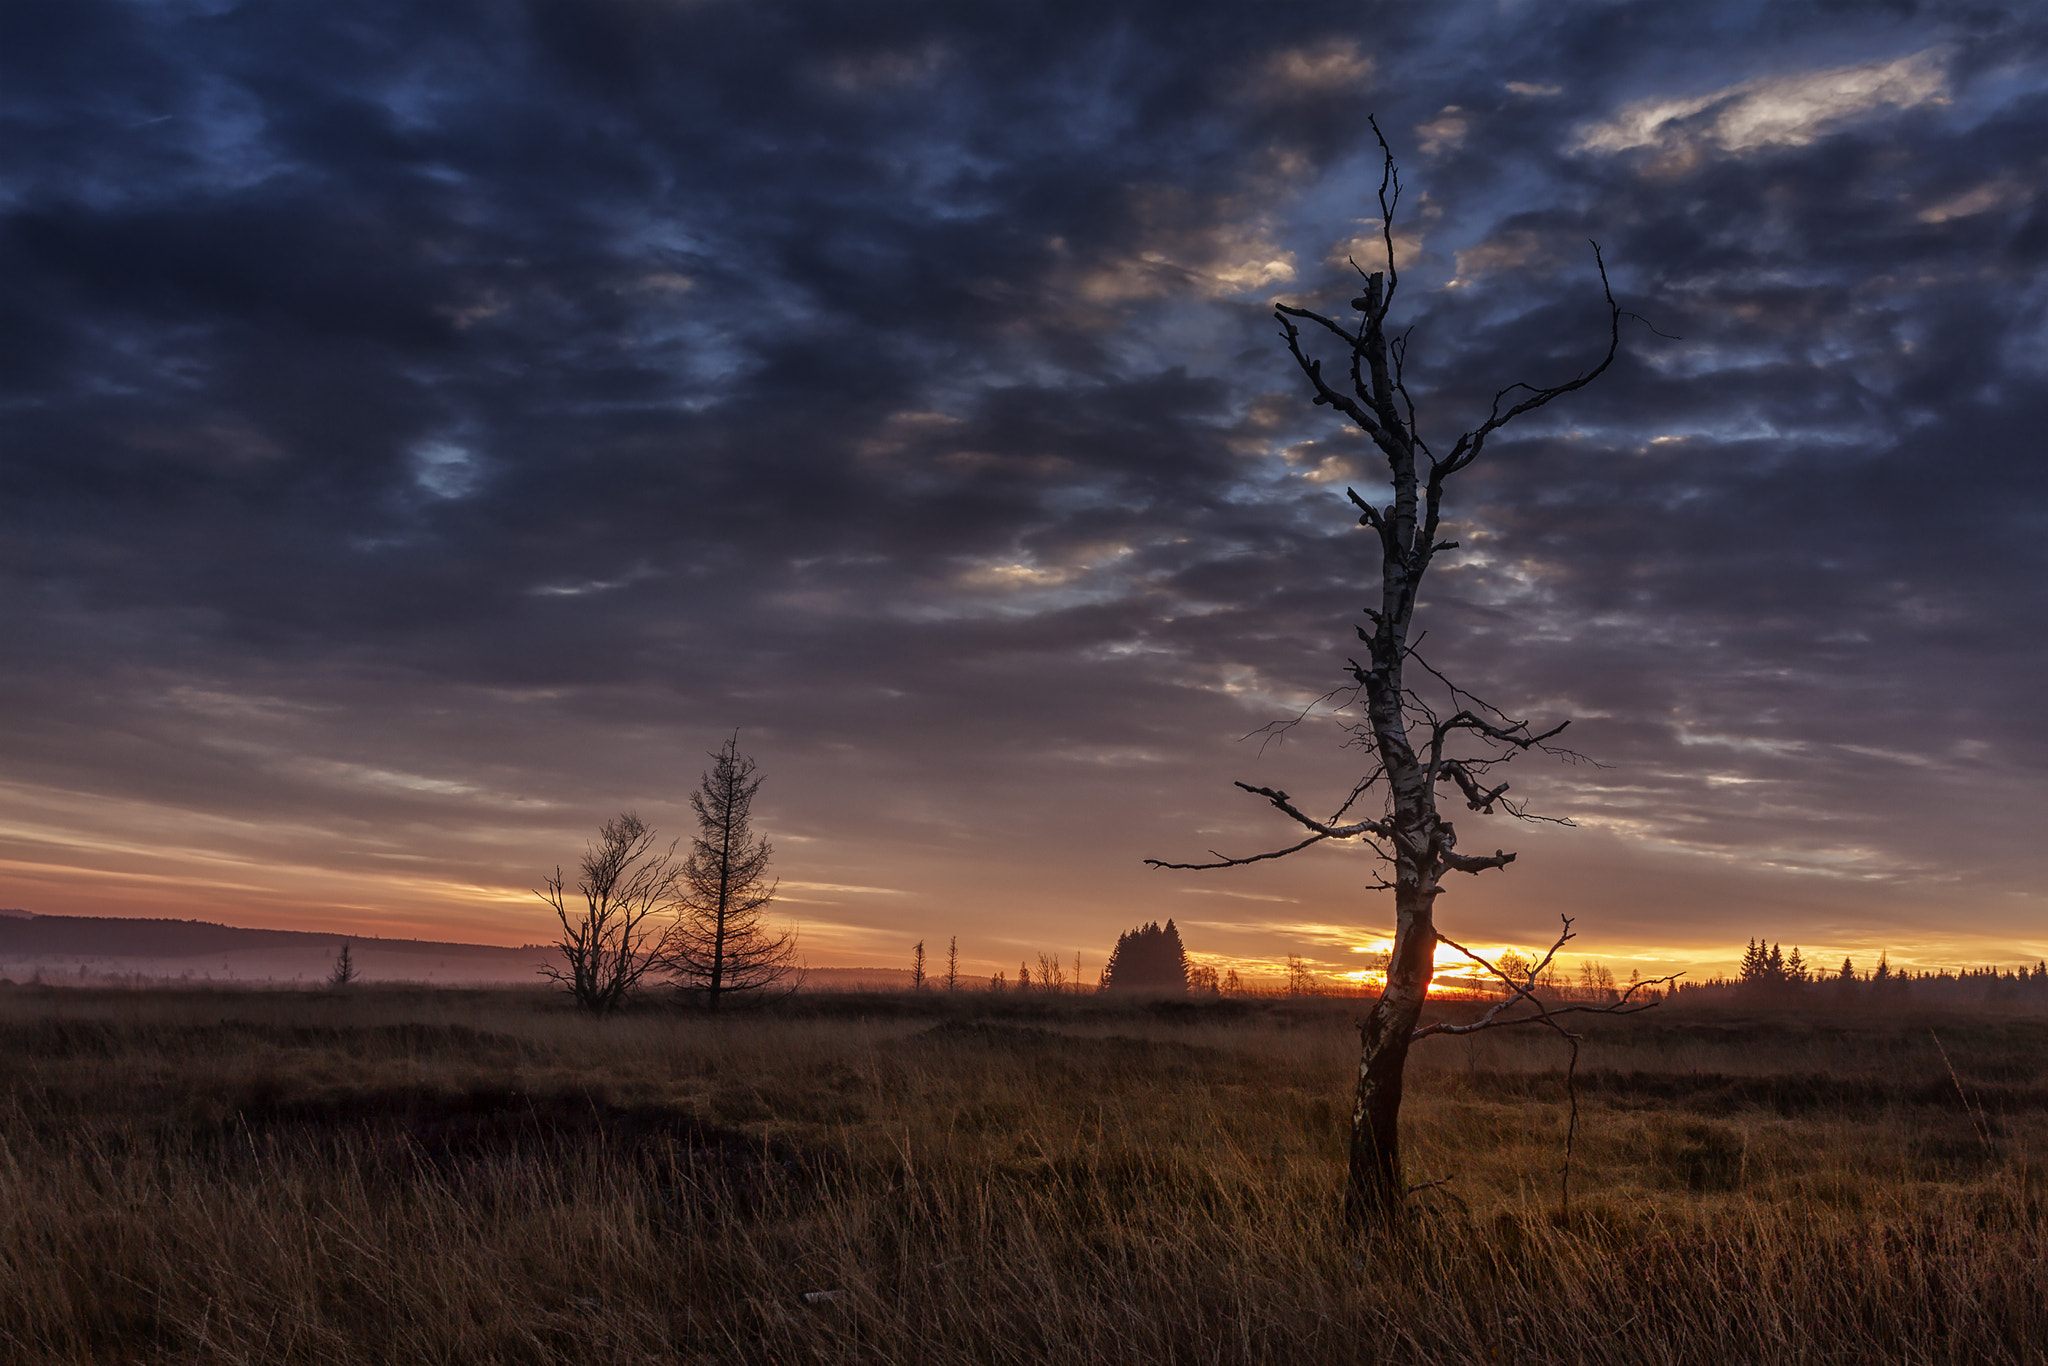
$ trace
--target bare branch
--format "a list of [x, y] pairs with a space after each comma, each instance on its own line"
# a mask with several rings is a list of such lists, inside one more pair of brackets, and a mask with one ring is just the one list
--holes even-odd
[[1332, 690], [1312, 700], [1295, 716], [1270, 722], [1240, 737], [1240, 742], [1255, 736], [1264, 736], [1258, 752], [1262, 757], [1269, 744], [1282, 737], [1309, 716], [1315, 708], [1350, 690], [1341, 687]]
[[1414, 446], [1435, 462], [1434, 456], [1419, 430], [1415, 404], [1405, 384], [1405, 361], [1412, 327], [1391, 341], [1389, 349], [1393, 365], [1393, 386], [1406, 410], [1407, 427]]
[[[1541, 960], [1519, 979], [1439, 931], [1435, 938], [1487, 970], [1507, 987], [1509, 993], [1477, 1020], [1461, 1025], [1440, 1022], [1416, 1029], [1414, 1040], [1437, 1035], [1468, 1035], [1492, 1029], [1530, 1025], [1545, 1026], [1571, 1037], [1556, 1020], [1561, 1016], [1583, 1014], [1626, 1015], [1655, 1007], [1656, 1001], [1635, 1001], [1636, 993], [1675, 981], [1683, 972], [1634, 982], [1612, 1002], [1596, 1005], [1552, 1005], [1536, 995], [1538, 981], [1565, 943], [1574, 936], [1571, 917], [1560, 917], [1564, 924], [1560, 935]], [[1503, 1018], [1506, 1011], [1526, 1001], [1538, 1013]]]
[[1474, 874], [1503, 867], [1516, 860], [1516, 853], [1498, 851], [1492, 856], [1468, 856], [1459, 854], [1445, 847], [1439, 850], [1438, 856], [1448, 870]]
[[1210, 851], [1218, 861], [1207, 863], [1176, 863], [1146, 858], [1144, 864], [1163, 869], [1192, 870], [1208, 870], [1237, 866], [1284, 857], [1332, 837], [1324, 834], [1315, 834], [1297, 844], [1284, 849], [1240, 858], [1225, 856], [1214, 850]]
[[1347, 838], [1367, 833], [1389, 839], [1393, 833], [1392, 826], [1380, 821], [1364, 821], [1345, 826], [1337, 826], [1318, 821], [1302, 812], [1293, 805], [1290, 796], [1283, 791], [1238, 782], [1234, 785], [1250, 793], [1264, 797], [1276, 808], [1305, 827], [1329, 838]]
[[1405, 651], [1405, 657], [1412, 659], [1445, 686], [1454, 701], [1462, 697], [1479, 708], [1492, 714], [1510, 725], [1526, 725], [1527, 723], [1508, 716], [1503, 710], [1462, 688], [1428, 662], [1418, 651], [1422, 638], [1418, 637]]
[[[1361, 510], [1360, 524], [1370, 526], [1384, 534], [1388, 529], [1381, 512], [1361, 497], [1351, 488], [1347, 486], [1346, 493], [1350, 501]], [[1368, 613], [1378, 622], [1379, 614], [1367, 609]]]
[[1462, 1212], [1469, 1214], [1470, 1206], [1463, 1198], [1447, 1187], [1460, 1175], [1454, 1172], [1447, 1176], [1424, 1182], [1411, 1184], [1404, 1190], [1403, 1197], [1404, 1201], [1426, 1192], [1437, 1191], [1454, 1203]]
[[1664, 333], [1643, 316], [1632, 311], [1621, 313], [1621, 316], [1641, 323], [1654, 335], [1667, 340], [1683, 340], [1683, 336]]
[[1532, 735], [1527, 732], [1528, 722], [1516, 722], [1505, 728], [1496, 726], [1468, 710], [1463, 710], [1437, 724], [1435, 742], [1440, 746], [1443, 738], [1453, 731], [1460, 729], [1473, 731], [1495, 740], [1526, 750], [1560, 733], [1570, 725], [1569, 719], [1560, 723], [1549, 731]]
[[1502, 797], [1497, 804], [1512, 818], [1529, 823], [1540, 823], [1551, 824], [1567, 828], [1577, 828], [1577, 822], [1570, 817], [1545, 815], [1530, 812], [1524, 804]]
[[[1391, 828], [1382, 821], [1364, 821], [1342, 826], [1335, 823], [1381, 775], [1376, 771], [1356, 785], [1330, 822], [1318, 822], [1295, 807], [1288, 793], [1238, 782], [1234, 785], [1250, 793], [1267, 798], [1270, 803], [1316, 833], [1293, 846], [1250, 856], [1232, 857], [1210, 849], [1216, 861], [1203, 863], [1178, 863], [1152, 859], [1142, 860], [1146, 865], [1162, 869], [1207, 870], [1238, 866], [1285, 857], [1327, 839], [1343, 839], [1365, 836], [1391, 837]], [[1384, 855], [1385, 851], [1374, 844], [1375, 851]]]
[[1482, 790], [1471, 774], [1466, 763], [1456, 760], [1446, 760], [1441, 763], [1442, 770], [1451, 776], [1465, 795], [1469, 809], [1491, 815], [1494, 803], [1509, 789], [1509, 784], [1505, 782], [1490, 790]]
[[[1541, 960], [1530, 967], [1523, 983], [1528, 991], [1533, 991], [1536, 982], [1551, 963], [1563, 945], [1576, 936], [1571, 927], [1574, 922], [1573, 917], [1561, 916], [1561, 933]], [[1509, 987], [1517, 988], [1517, 981], [1494, 964], [1438, 932], [1436, 938], [1485, 968]]]
[[1316, 390], [1314, 404], [1331, 406], [1352, 419], [1359, 427], [1377, 440], [1384, 435], [1377, 418], [1369, 414], [1352, 398], [1339, 393], [1326, 384], [1321, 372], [1321, 361], [1307, 356], [1301, 348], [1298, 329], [1287, 320], [1289, 316], [1309, 319], [1330, 329], [1351, 344], [1352, 338], [1335, 322], [1310, 310], [1275, 304], [1275, 315], [1282, 324], [1282, 336], [1298, 365]]
[[[1433, 465], [1432, 478], [1464, 468], [1477, 458], [1487, 437], [1516, 418], [1542, 407], [1558, 398], [1588, 385], [1610, 366], [1618, 353], [1619, 329], [1622, 311], [1614, 299], [1598, 242], [1592, 242], [1593, 249], [1605, 300], [1610, 310], [1610, 344], [1598, 364], [1563, 384], [1542, 388], [1520, 381], [1495, 393], [1487, 420], [1478, 427], [1460, 437], [1445, 460]], [[1530, 396], [1503, 411], [1501, 405], [1511, 395], [1525, 390]]]
[[[1577, 752], [1545, 743], [1569, 727], [1569, 720], [1541, 733], [1530, 733], [1528, 721], [1511, 717], [1498, 707], [1458, 686], [1419, 653], [1420, 637], [1403, 652], [1445, 687], [1454, 702], [1462, 699], [1472, 704], [1448, 718], [1440, 718], [1420, 695], [1409, 693], [1404, 700], [1414, 713], [1423, 717], [1430, 729], [1429, 767], [1432, 784], [1439, 773], [1450, 776], [1464, 796], [1469, 809], [1492, 815], [1497, 807], [1516, 820], [1574, 826], [1569, 818], [1532, 814], [1521, 804], [1505, 799], [1508, 782], [1486, 789], [1476, 775], [1514, 756], [1505, 753], [1481, 757], [1444, 757], [1445, 742], [1454, 732], [1467, 731], [1511, 747], [1518, 752], [1533, 748], [1570, 762], [1593, 762]], [[1500, 718], [1498, 725], [1479, 714], [1475, 707]]]
[[1341, 819], [1362, 794], [1371, 788], [1385, 772], [1383, 766], [1376, 766], [1372, 773], [1358, 783], [1330, 819], [1332, 824]]
[[1383, 173], [1378, 195], [1380, 205], [1383, 243], [1387, 261], [1388, 284], [1380, 306], [1382, 316], [1390, 307], [1398, 279], [1393, 242], [1393, 219], [1401, 193], [1398, 165], [1390, 146], [1378, 125], [1375, 116], [1369, 115], [1368, 121], [1383, 152]]

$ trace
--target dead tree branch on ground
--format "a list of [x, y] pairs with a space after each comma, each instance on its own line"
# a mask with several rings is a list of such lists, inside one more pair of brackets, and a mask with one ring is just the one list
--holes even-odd
[[[1577, 1015], [1630, 1015], [1654, 1007], [1657, 999], [1637, 999], [1637, 995], [1674, 982], [1682, 973], [1638, 980], [1618, 992], [1615, 1000], [1598, 1004], [1559, 1004], [1547, 1000], [1537, 992], [1539, 980], [1564, 944], [1574, 937], [1572, 917], [1562, 917], [1562, 931], [1544, 956], [1519, 977], [1437, 931], [1436, 939], [1480, 966], [1503, 985], [1506, 995], [1477, 1019], [1463, 1024], [1439, 1022], [1414, 1029], [1412, 1041], [1435, 1036], [1468, 1036], [1494, 1029], [1530, 1025], [1551, 1030], [1567, 1044], [1569, 1051], [1565, 1080], [1568, 1109], [1566, 1140], [1560, 1178], [1560, 1205], [1569, 1206], [1571, 1169], [1579, 1117], [1575, 1080], [1582, 1035], [1561, 1024], [1561, 1017]], [[1509, 1012], [1523, 1004], [1531, 1008], [1531, 1013], [1516, 1015]]]

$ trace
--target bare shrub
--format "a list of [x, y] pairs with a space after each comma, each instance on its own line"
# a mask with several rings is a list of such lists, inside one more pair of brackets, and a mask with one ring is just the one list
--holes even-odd
[[553, 946], [563, 961], [540, 968], [542, 974], [567, 989], [580, 1007], [599, 1015], [615, 1011], [664, 960], [661, 949], [662, 933], [657, 919], [670, 905], [678, 872], [673, 859], [674, 844], [666, 852], [656, 849], [656, 835], [631, 811], [606, 821], [579, 861], [578, 908], [567, 894], [559, 865], [536, 893], [556, 912], [562, 933]]

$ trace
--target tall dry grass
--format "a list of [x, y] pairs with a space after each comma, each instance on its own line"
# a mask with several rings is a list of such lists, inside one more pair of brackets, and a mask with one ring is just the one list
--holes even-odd
[[1498, 1036], [1422, 1049], [1408, 1114], [1413, 1179], [1455, 1178], [1419, 1196], [1408, 1236], [1360, 1247], [1334, 1222], [1355, 1006], [1283, 1001], [1208, 1012], [997, 998], [815, 1002], [717, 1022], [659, 1010], [592, 1023], [535, 994], [377, 991], [349, 993], [5, 993], [0, 1004], [0, 1361], [484, 1362], [2041, 1361], [2048, 1351], [2048, 1191], [2035, 1164], [2048, 1115], [2048, 1028], [2024, 1018], [1794, 1019], [1724, 1014], [1603, 1021], [1584, 1052], [1574, 1200], [1559, 1209], [1563, 1058], [1542, 1040]]

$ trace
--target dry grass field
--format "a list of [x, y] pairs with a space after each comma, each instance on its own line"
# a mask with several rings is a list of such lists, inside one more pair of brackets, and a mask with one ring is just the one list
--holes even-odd
[[0, 990], [0, 1360], [11, 1362], [1933, 1362], [2048, 1361], [2048, 1020], [1987, 1015], [1806, 1016], [1673, 1009], [1592, 1022], [1580, 1069], [1581, 1122], [1571, 1204], [1561, 1209], [1562, 1052], [1552, 1039], [1498, 1035], [1419, 1047], [1408, 1110], [1412, 1180], [1453, 1179], [1418, 1196], [1407, 1236], [1362, 1248], [1333, 1219], [1358, 1003], [1276, 1000], [1156, 1008], [1014, 995], [810, 997], [717, 1021], [659, 1008], [594, 1022], [537, 993], [369, 989], [350, 993], [16, 990]]

